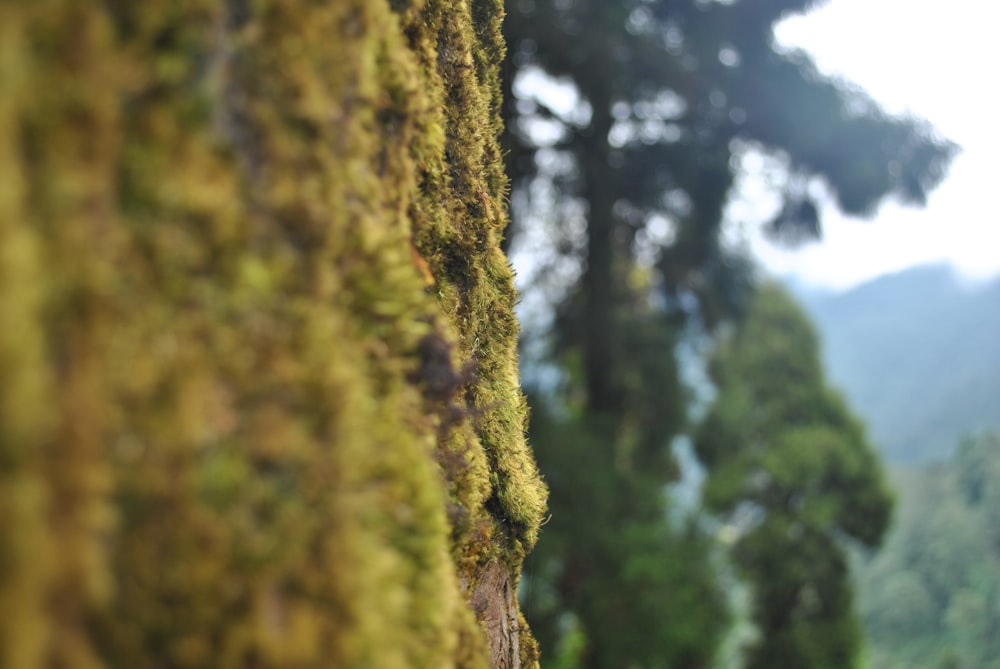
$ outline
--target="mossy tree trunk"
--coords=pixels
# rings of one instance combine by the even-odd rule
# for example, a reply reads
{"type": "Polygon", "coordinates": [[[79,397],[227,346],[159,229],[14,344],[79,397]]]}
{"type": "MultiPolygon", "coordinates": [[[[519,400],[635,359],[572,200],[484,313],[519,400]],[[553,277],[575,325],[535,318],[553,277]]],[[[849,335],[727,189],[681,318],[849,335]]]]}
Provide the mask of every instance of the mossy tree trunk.
{"type": "Polygon", "coordinates": [[[506,182],[497,145],[502,3],[498,0],[146,0],[0,0],[0,544],[0,666],[24,669],[59,667],[525,667],[537,664],[537,651],[518,613],[515,590],[522,559],[535,541],[546,493],[524,439],[525,404],[519,389],[511,270],[500,250],[506,182]]]}

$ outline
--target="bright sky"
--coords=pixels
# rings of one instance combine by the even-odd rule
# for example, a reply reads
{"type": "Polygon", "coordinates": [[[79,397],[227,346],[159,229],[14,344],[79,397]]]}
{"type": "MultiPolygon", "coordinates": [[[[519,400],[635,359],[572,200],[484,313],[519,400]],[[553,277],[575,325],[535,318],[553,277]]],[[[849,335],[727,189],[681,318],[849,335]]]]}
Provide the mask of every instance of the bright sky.
{"type": "Polygon", "coordinates": [[[948,261],[969,279],[984,279],[1000,274],[1000,211],[996,199],[1000,184],[1000,118],[1000,87],[995,83],[1000,56],[995,46],[1000,4],[989,0],[951,0],[945,4],[911,0],[832,0],[808,16],[792,18],[778,27],[779,42],[800,47],[813,55],[822,73],[840,76],[861,86],[891,113],[908,113],[929,120],[941,134],[962,146],[944,183],[932,195],[926,209],[904,208],[890,201],[869,222],[843,218],[831,207],[824,212],[824,240],[795,251],[783,251],[755,237],[751,243],[765,266],[778,275],[791,275],[812,284],[843,289],[883,274],[926,262],[948,261]]]}

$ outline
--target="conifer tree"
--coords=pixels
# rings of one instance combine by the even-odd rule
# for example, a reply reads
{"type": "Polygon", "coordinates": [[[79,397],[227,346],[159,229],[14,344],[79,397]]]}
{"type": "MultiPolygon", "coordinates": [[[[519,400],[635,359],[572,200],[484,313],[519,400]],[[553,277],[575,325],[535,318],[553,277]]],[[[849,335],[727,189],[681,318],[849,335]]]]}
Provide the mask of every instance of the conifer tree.
{"type": "Polygon", "coordinates": [[[752,591],[752,619],[759,637],[748,650],[747,668],[820,669],[855,666],[861,646],[861,635],[854,604],[846,550],[849,542],[875,548],[889,525],[892,501],[877,455],[865,438],[863,427],[824,380],[815,333],[801,309],[775,284],[766,284],[757,291],[749,306],[747,319],[721,343],[711,363],[718,394],[695,438],[695,451],[708,470],[703,492],[706,509],[727,519],[736,538],[731,550],[733,561],[752,591]]]}
{"type": "Polygon", "coordinates": [[[328,667],[355,668],[536,667],[537,653],[514,598],[521,562],[535,540],[547,497],[524,437],[525,404],[518,385],[513,277],[498,242],[505,224],[505,176],[498,146],[502,7],[497,0],[165,1],[46,0],[0,3],[0,467],[0,666],[14,669],[328,667]]]}
{"type": "Polygon", "coordinates": [[[675,437],[687,432],[691,394],[681,381],[678,347],[738,316],[754,291],[751,261],[725,240],[723,213],[737,174],[740,147],[753,146],[781,157],[787,167],[782,207],[767,227],[778,240],[815,238],[822,231],[815,194],[820,184],[845,213],[869,215],[888,196],[918,205],[941,179],[955,149],[917,120],[887,117],[864,93],[820,76],[805,54],[781,51],[772,34],[778,20],[816,4],[808,0],[714,2],[699,0],[533,0],[507,2],[509,61],[506,149],[514,186],[515,244],[519,226],[547,226],[555,266],[571,268],[552,300],[552,346],[543,362],[556,370],[556,393],[543,386],[537,394],[532,442],[552,487],[553,518],[528,572],[534,593],[528,610],[548,653],[569,637],[561,620],[576,619],[586,643],[580,666],[706,666],[725,618],[719,613],[700,617],[666,613],[689,592],[701,592],[710,612],[715,609],[707,549],[679,548],[687,528],[673,526],[665,490],[678,474],[671,450],[675,437]],[[661,602],[656,606],[613,615],[592,603],[600,601],[661,602]],[[630,578],[641,569],[625,565],[661,565],[656,578],[630,578]],[[638,618],[653,631],[629,644],[638,618]],[[571,93],[561,99],[548,93],[555,87],[571,93]],[[683,554],[689,571],[670,562],[683,554]],[[619,550],[630,558],[611,559],[619,550]]]}

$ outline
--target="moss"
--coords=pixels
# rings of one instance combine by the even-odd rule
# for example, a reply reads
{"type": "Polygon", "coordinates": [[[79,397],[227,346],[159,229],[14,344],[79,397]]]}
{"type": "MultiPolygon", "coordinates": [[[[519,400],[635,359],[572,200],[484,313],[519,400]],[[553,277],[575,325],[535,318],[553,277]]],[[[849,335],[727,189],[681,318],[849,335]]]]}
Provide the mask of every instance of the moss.
{"type": "Polygon", "coordinates": [[[518,386],[513,278],[499,247],[506,185],[497,147],[500,2],[370,2],[152,0],[144,3],[48,0],[0,8],[0,68],[5,88],[0,110],[0,316],[18,326],[0,331],[0,358],[6,378],[0,393],[0,615],[19,624],[0,627],[0,663],[5,666],[204,667],[479,667],[487,664],[493,639],[482,632],[468,601],[487,565],[501,563],[512,583],[537,533],[546,495],[524,437],[525,405],[518,386]]]}
{"type": "Polygon", "coordinates": [[[43,460],[35,447],[49,438],[53,424],[45,409],[53,381],[45,363],[46,334],[42,324],[44,298],[41,244],[23,209],[25,177],[19,154],[19,109],[28,95],[28,63],[25,55],[25,19],[9,7],[0,7],[0,79],[4,88],[0,100],[0,323],[0,366],[5,380],[0,386],[0,580],[0,619],[19,623],[0,625],[0,667],[39,667],[50,642],[51,626],[45,608],[45,599],[54,573],[51,555],[54,540],[46,521],[48,503],[43,460]]]}
{"type": "Polygon", "coordinates": [[[512,542],[526,546],[534,544],[545,505],[545,492],[524,439],[525,404],[520,393],[516,357],[517,324],[513,316],[514,291],[512,273],[499,247],[499,237],[506,222],[505,207],[506,183],[497,140],[500,128],[498,78],[495,65],[503,56],[499,26],[502,14],[499,2],[476,2],[474,8],[430,1],[425,10],[430,18],[428,30],[434,33],[433,49],[428,35],[416,36],[426,69],[434,69],[444,82],[441,125],[446,129],[442,165],[430,165],[424,172],[422,196],[414,211],[414,242],[432,269],[442,310],[452,315],[463,360],[472,360],[476,366],[476,382],[469,390],[472,405],[482,413],[476,430],[491,471],[488,496],[497,497],[496,520],[513,528],[512,542]],[[473,24],[472,10],[478,14],[473,24]]]}

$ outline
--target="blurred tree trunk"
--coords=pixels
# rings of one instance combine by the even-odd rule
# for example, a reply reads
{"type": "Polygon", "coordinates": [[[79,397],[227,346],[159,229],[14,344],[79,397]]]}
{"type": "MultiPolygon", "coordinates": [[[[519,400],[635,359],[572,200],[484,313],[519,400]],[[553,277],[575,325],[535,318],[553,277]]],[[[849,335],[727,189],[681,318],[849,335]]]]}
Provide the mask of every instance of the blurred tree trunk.
{"type": "Polygon", "coordinates": [[[518,381],[512,276],[498,244],[506,221],[505,180],[499,147],[500,0],[175,1],[0,1],[0,525],[0,666],[21,669],[48,667],[525,667],[537,665],[537,649],[520,616],[515,595],[521,562],[535,540],[547,495],[523,436],[525,408],[518,381]]]}

